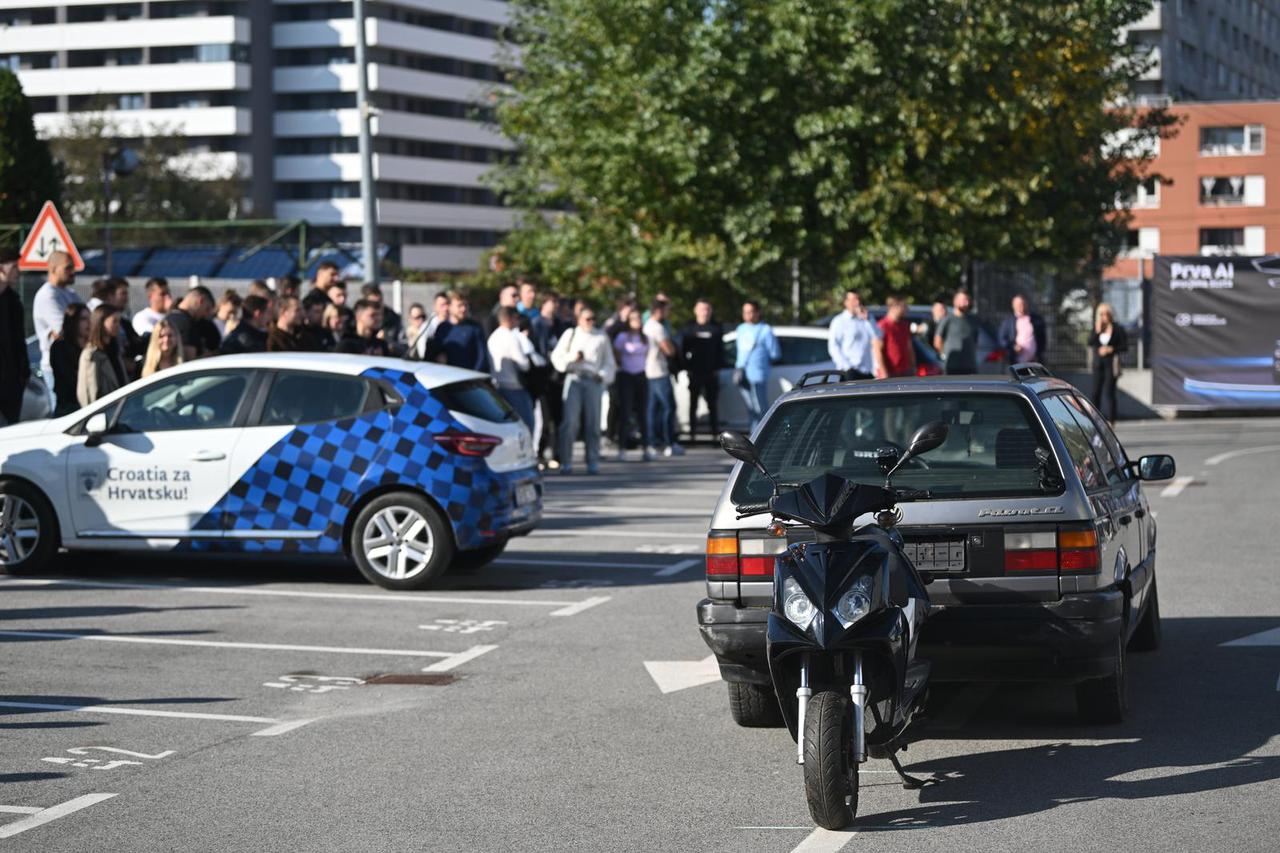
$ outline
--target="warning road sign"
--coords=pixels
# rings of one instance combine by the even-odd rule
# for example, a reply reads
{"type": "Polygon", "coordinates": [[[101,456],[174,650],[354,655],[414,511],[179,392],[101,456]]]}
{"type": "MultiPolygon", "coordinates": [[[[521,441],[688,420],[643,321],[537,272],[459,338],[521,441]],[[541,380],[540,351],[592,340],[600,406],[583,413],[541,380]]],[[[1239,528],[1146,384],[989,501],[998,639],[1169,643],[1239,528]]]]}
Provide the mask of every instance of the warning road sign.
{"type": "Polygon", "coordinates": [[[54,204],[47,200],[20,250],[19,269],[42,271],[47,270],[49,256],[58,250],[67,253],[70,257],[76,272],[84,271],[85,265],[75,245],[54,204]]]}

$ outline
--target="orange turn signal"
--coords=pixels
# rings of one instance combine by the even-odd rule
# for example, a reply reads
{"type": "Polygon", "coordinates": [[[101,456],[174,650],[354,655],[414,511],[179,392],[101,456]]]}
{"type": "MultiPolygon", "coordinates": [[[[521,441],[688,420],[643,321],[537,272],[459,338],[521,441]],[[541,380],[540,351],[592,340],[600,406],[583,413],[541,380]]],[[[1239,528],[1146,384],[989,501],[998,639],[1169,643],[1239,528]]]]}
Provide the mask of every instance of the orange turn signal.
{"type": "Polygon", "coordinates": [[[1096,532],[1092,530],[1084,531],[1060,531],[1058,535],[1058,547],[1062,549],[1093,548],[1097,547],[1097,539],[1096,532]]]}

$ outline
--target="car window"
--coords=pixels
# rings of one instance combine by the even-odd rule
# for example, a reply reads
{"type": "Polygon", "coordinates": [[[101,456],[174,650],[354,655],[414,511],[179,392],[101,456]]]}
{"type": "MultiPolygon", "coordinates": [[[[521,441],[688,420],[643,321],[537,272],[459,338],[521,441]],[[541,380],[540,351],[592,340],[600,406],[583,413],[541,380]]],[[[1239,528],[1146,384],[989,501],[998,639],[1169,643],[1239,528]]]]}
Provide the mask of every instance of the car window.
{"type": "Polygon", "coordinates": [[[1084,434],[1095,457],[1098,461],[1105,482],[1110,485],[1116,485],[1124,479],[1122,468],[1117,463],[1089,415],[1080,408],[1077,398],[1071,395],[1062,395],[1061,399],[1065,402],[1084,434]]]}
{"type": "Polygon", "coordinates": [[[797,337],[781,335],[778,338],[780,353],[780,364],[789,365],[810,365],[824,362],[830,359],[826,340],[821,338],[797,337]]]}
{"type": "Polygon", "coordinates": [[[449,410],[458,414],[498,423],[507,423],[516,421],[519,416],[515,411],[496,391],[488,380],[481,379],[449,384],[432,389],[431,394],[439,400],[449,410]]]}
{"type": "Polygon", "coordinates": [[[1118,474],[1121,479],[1131,479],[1131,474],[1128,467],[1128,457],[1118,439],[1108,424],[1089,400],[1078,394],[1073,397],[1074,406],[1089,418],[1100,435],[1108,451],[1114,460],[1118,469],[1118,474]]]}
{"type": "Polygon", "coordinates": [[[155,383],[125,398],[120,405],[113,427],[114,432],[144,432],[224,428],[232,425],[248,385],[247,375],[241,372],[207,372],[186,374],[155,383]]]}
{"type": "Polygon", "coordinates": [[[1061,394],[1041,399],[1063,439],[1079,478],[1086,489],[1093,489],[1105,485],[1106,479],[1103,466],[1093,452],[1089,438],[1076,416],[1073,408],[1061,394]]]}
{"type": "Polygon", "coordinates": [[[329,374],[281,372],[276,375],[268,394],[259,423],[264,426],[293,425],[351,418],[363,413],[369,389],[368,383],[358,377],[329,374]]]}
{"type": "MultiPolygon", "coordinates": [[[[1049,449],[1047,436],[1025,399],[1010,393],[945,392],[936,394],[860,395],[803,398],[781,405],[762,428],[757,444],[763,464],[783,482],[804,483],[828,471],[856,482],[881,485],[884,478],[876,462],[877,450],[890,445],[904,450],[916,428],[936,420],[949,424],[948,440],[939,448],[901,468],[894,478],[894,484],[932,491],[935,499],[982,497],[1039,496],[1045,494],[1037,448],[1049,449]]],[[[766,500],[772,488],[768,480],[752,468],[744,467],[732,493],[735,503],[766,500]]]]}

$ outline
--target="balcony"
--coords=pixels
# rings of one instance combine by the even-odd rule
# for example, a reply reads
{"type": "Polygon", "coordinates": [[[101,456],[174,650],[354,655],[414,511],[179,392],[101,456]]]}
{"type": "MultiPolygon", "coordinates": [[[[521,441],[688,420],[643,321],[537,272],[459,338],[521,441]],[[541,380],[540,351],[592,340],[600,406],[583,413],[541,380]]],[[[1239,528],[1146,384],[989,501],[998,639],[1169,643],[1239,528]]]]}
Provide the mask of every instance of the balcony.
{"type": "Polygon", "coordinates": [[[19,72],[19,76],[27,97],[85,94],[99,94],[154,92],[201,92],[247,90],[250,85],[250,65],[231,62],[186,63],[51,69],[37,69],[19,72]]]}
{"type": "Polygon", "coordinates": [[[193,45],[198,44],[247,44],[250,39],[250,26],[247,19],[229,16],[215,16],[41,25],[0,29],[0,55],[67,50],[105,50],[126,48],[193,45]]]}
{"type": "MultiPolygon", "coordinates": [[[[111,111],[104,114],[117,128],[120,135],[127,138],[154,135],[156,127],[187,137],[215,137],[249,135],[252,129],[251,110],[234,107],[205,107],[184,109],[156,109],[132,111],[111,111]]],[[[39,113],[33,118],[36,129],[44,137],[65,135],[72,121],[86,118],[93,113],[39,113]]]]}
{"type": "Polygon", "coordinates": [[[1152,8],[1138,21],[1128,27],[1129,31],[1161,31],[1163,28],[1163,2],[1157,0],[1152,4],[1152,8]]]}

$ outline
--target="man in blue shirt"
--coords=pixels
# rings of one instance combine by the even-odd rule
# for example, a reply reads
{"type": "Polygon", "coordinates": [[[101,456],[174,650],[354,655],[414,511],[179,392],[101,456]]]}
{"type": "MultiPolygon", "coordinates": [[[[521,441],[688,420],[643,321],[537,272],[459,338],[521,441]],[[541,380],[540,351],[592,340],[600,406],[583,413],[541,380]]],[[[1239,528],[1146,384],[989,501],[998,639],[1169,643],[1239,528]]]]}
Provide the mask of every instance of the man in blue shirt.
{"type": "Polygon", "coordinates": [[[767,405],[767,386],[771,363],[780,358],[780,348],[771,326],[760,321],[761,314],[758,302],[748,301],[743,304],[742,315],[743,321],[736,329],[735,381],[738,385],[748,410],[752,431],[757,426],[767,405]]]}
{"type": "Polygon", "coordinates": [[[849,379],[884,378],[887,374],[884,367],[883,350],[884,345],[880,330],[869,318],[868,313],[861,303],[860,296],[855,290],[847,290],[844,299],[844,310],[832,320],[829,332],[828,351],[837,369],[843,371],[849,379]]]}
{"type": "Polygon", "coordinates": [[[469,301],[460,293],[454,292],[449,295],[449,314],[447,320],[439,324],[430,343],[428,359],[438,361],[456,367],[487,373],[491,372],[487,341],[483,328],[477,323],[469,319],[469,301]]]}

